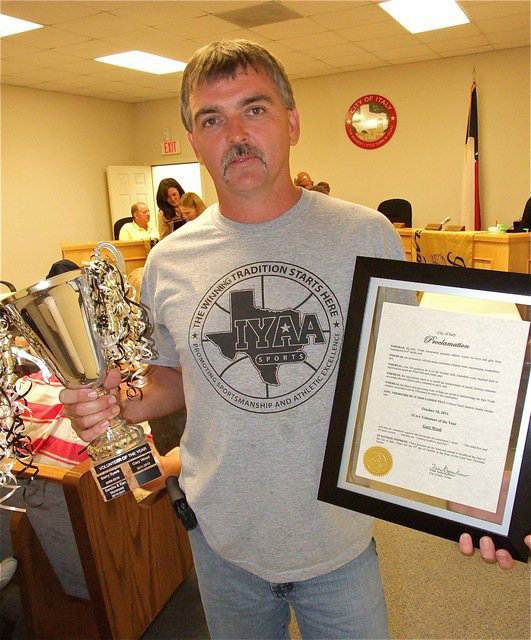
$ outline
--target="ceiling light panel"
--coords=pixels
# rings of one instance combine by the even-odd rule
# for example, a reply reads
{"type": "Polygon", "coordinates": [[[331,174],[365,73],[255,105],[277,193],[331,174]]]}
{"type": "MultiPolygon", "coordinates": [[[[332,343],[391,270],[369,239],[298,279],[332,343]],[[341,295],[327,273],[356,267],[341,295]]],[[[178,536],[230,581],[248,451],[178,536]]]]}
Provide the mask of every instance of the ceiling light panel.
{"type": "Polygon", "coordinates": [[[468,18],[454,0],[388,0],[378,5],[411,33],[417,33],[461,25],[469,22],[468,18]]]}
{"type": "Polygon", "coordinates": [[[160,75],[162,74],[173,73],[184,70],[186,63],[168,58],[136,50],[95,58],[96,61],[144,72],[160,75]]]}
{"type": "Polygon", "coordinates": [[[0,14],[0,37],[7,36],[32,30],[42,28],[43,25],[13,17],[2,14],[0,14]]]}

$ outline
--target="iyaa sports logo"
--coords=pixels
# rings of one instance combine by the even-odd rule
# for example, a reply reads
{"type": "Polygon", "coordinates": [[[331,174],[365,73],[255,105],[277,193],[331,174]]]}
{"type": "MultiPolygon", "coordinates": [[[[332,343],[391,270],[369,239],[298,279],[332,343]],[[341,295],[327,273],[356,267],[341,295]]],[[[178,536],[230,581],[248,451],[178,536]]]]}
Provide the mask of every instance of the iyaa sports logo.
{"type": "Polygon", "coordinates": [[[259,413],[272,413],[287,410],[301,404],[318,392],[330,377],[338,362],[343,332],[343,318],[338,301],[328,286],[314,274],[295,265],[279,262],[259,262],[236,268],[215,283],[202,299],[194,312],[189,331],[189,346],[197,363],[218,394],[230,403],[244,410],[259,413]]]}

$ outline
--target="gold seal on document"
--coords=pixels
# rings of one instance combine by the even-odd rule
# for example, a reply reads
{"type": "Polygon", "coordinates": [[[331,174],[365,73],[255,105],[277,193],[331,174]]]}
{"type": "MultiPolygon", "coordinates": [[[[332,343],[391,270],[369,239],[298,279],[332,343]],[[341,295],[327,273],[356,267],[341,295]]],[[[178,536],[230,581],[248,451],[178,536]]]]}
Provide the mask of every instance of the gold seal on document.
{"type": "Polygon", "coordinates": [[[372,475],[381,476],[386,475],[392,469],[393,459],[391,453],[386,448],[379,446],[374,446],[367,449],[363,457],[364,466],[372,475]]]}

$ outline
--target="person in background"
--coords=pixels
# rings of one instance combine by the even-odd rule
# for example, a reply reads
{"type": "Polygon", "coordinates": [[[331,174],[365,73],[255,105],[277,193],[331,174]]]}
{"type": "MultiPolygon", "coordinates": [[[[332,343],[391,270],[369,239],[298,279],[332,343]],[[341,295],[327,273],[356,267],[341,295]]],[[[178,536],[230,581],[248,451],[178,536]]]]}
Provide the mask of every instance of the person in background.
{"type": "Polygon", "coordinates": [[[321,191],[322,192],[327,194],[328,196],[330,193],[330,187],[329,183],[322,181],[318,183],[317,183],[316,187],[319,187],[321,191]]]}
{"type": "Polygon", "coordinates": [[[160,181],[156,196],[156,201],[159,208],[158,215],[158,222],[159,238],[161,240],[173,231],[183,225],[185,222],[180,212],[179,203],[184,191],[178,181],[173,178],[167,178],[160,181]]]}
{"type": "Polygon", "coordinates": [[[313,181],[308,173],[303,171],[298,173],[294,180],[295,186],[301,187],[306,189],[310,189],[313,185],[313,181]]]}
{"type": "Polygon", "coordinates": [[[180,210],[183,217],[187,222],[197,218],[206,208],[206,207],[202,199],[194,192],[187,192],[181,197],[180,204],[180,210]]]}
{"type": "Polygon", "coordinates": [[[147,240],[158,239],[158,231],[155,225],[150,222],[150,211],[146,204],[142,202],[137,202],[131,206],[131,214],[133,218],[132,222],[124,224],[119,233],[119,241],[128,241],[147,240]]]}
{"type": "Polygon", "coordinates": [[[308,190],[319,192],[322,193],[326,195],[329,195],[329,190],[328,190],[323,186],[321,185],[324,183],[320,183],[316,185],[315,185],[308,190]]]}

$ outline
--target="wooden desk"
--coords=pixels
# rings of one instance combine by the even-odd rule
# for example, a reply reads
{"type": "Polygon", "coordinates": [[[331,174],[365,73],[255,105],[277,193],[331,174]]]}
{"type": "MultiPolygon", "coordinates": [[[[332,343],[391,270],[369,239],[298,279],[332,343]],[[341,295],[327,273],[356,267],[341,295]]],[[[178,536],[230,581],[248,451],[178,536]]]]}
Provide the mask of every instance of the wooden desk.
{"type": "MultiPolygon", "coordinates": [[[[473,236],[473,267],[480,269],[506,271],[531,274],[531,233],[500,233],[476,232],[473,236]]],[[[403,244],[407,260],[411,261],[415,259],[413,236],[415,229],[407,228],[397,229],[403,244]]],[[[444,230],[436,233],[445,234],[444,230]]]]}
{"type": "MultiPolygon", "coordinates": [[[[113,245],[122,253],[125,261],[127,276],[135,269],[143,266],[151,248],[149,240],[142,241],[109,241],[113,245]]],[[[63,259],[68,259],[81,266],[83,261],[88,261],[94,249],[98,242],[92,242],[88,243],[67,245],[61,245],[63,259]]]]}

